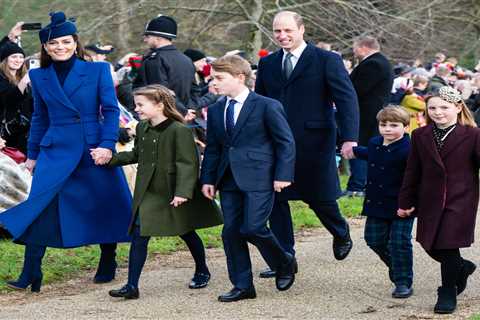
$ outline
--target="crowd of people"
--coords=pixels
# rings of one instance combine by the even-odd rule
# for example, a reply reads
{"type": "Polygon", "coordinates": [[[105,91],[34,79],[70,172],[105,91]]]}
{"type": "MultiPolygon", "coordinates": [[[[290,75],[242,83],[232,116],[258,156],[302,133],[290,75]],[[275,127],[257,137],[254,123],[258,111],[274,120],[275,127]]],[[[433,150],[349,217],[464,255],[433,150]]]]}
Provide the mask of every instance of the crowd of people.
{"type": "Polygon", "coordinates": [[[215,59],[196,49],[179,50],[174,44],[178,25],[173,17],[161,15],[148,22],[142,35],[148,49],[144,54],[128,53],[114,64],[106,61],[115,48],[111,45],[91,44],[83,47],[75,22],[60,12],[51,13],[51,22],[38,32],[42,51],[28,57],[18,43],[23,22],[17,23],[0,43],[0,191],[0,234],[25,247],[24,265],[18,279],[7,283],[10,288],[40,292],[42,280],[42,262],[47,247],[66,248],[100,244],[101,254],[94,282],[103,284],[116,278],[116,243],[130,242],[128,281],[122,288],[108,292],[113,297],[136,299],[140,297],[139,282],[151,236],[180,236],[190,251],[196,267],[189,286],[192,290],[207,287],[211,275],[207,265],[203,242],[195,230],[223,224],[222,237],[232,289],[218,298],[222,303],[256,298],[248,242],[257,247],[268,266],[259,277],[274,278],[278,291],[288,290],[294,283],[298,268],[289,199],[305,201],[333,237],[332,250],[337,261],[347,258],[353,246],[347,221],[342,215],[336,200],[341,196],[364,197],[365,242],[387,266],[394,287],[392,298],[409,298],[413,293],[412,228],[417,217],[417,241],[442,268],[435,313],[454,313],[457,295],[463,292],[477,265],[461,256],[460,249],[472,245],[479,197],[480,133],[476,121],[480,119],[480,70],[470,71],[458,65],[457,59],[438,53],[430,64],[391,64],[374,36],[359,36],[353,40],[354,66],[326,43],[313,44],[304,40],[305,24],[300,14],[284,10],[274,16],[272,32],[279,49],[273,52],[261,50],[258,65],[248,62],[243,51],[235,50],[215,59]],[[346,190],[340,190],[337,156],[349,161],[350,175],[346,190]]]}

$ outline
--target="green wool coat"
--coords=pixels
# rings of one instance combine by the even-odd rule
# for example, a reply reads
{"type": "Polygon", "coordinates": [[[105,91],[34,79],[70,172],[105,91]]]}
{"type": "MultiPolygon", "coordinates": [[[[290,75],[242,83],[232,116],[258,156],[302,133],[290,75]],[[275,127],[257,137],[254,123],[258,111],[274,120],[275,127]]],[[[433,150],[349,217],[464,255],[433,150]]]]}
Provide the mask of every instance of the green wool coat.
{"type": "Polygon", "coordinates": [[[140,121],[137,126],[134,147],[131,151],[114,154],[108,166],[121,166],[136,163],[138,164],[133,203],[133,213],[128,233],[131,233],[135,224],[139,222],[141,236],[171,236],[182,235],[192,230],[219,225],[223,223],[220,211],[214,202],[203,196],[198,180],[199,164],[196,148],[191,130],[179,122],[168,119],[153,128],[147,121],[140,121]],[[174,196],[189,198],[187,202],[175,208],[169,204],[174,196]]]}

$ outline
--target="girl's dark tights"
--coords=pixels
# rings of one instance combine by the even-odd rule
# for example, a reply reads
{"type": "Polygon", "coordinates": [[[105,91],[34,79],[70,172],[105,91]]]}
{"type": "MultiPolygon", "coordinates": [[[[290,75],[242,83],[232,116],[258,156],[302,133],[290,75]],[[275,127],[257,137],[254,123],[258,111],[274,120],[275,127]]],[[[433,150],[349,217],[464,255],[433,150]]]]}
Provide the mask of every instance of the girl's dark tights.
{"type": "Polygon", "coordinates": [[[452,288],[456,286],[457,279],[464,261],[460,254],[460,249],[433,249],[426,251],[428,255],[441,264],[441,268],[442,286],[445,287],[452,288]]]}

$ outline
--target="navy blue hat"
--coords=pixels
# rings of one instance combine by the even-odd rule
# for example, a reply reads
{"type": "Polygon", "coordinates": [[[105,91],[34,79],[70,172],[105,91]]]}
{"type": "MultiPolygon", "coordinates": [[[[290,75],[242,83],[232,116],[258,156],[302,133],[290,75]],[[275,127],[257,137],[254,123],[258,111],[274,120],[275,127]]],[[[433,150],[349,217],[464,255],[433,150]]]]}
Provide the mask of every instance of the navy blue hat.
{"type": "Polygon", "coordinates": [[[8,41],[4,46],[2,46],[0,53],[0,61],[2,61],[5,59],[9,56],[13,54],[19,53],[23,54],[24,57],[25,55],[23,49],[16,44],[12,42],[8,41]]]}
{"type": "Polygon", "coordinates": [[[50,12],[51,19],[51,23],[39,31],[39,37],[42,44],[48,42],[49,40],[64,36],[77,34],[77,30],[76,26],[74,22],[75,20],[71,18],[67,20],[65,14],[61,11],[57,12],[50,12]]]}
{"type": "Polygon", "coordinates": [[[144,35],[149,35],[156,36],[168,39],[175,39],[177,36],[177,24],[175,20],[168,16],[160,15],[153,19],[147,24],[145,28],[144,35]]]}
{"type": "Polygon", "coordinates": [[[94,52],[98,54],[108,54],[112,53],[115,49],[114,47],[110,46],[103,47],[98,44],[91,44],[84,47],[87,50],[89,50],[94,52]]]}

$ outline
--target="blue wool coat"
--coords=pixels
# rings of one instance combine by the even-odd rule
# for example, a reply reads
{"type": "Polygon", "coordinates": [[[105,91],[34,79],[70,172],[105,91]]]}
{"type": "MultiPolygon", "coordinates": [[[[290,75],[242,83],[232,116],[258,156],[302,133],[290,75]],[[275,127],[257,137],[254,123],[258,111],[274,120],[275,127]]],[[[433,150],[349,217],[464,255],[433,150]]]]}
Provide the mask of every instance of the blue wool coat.
{"type": "Polygon", "coordinates": [[[383,137],[379,136],[373,137],[369,142],[368,147],[354,147],[353,151],[357,159],[368,160],[368,169],[366,191],[362,214],[366,216],[388,219],[400,218],[397,216],[398,202],[398,198],[403,179],[410,147],[410,141],[409,137],[406,133],[403,138],[387,146],[383,146],[383,137]]]}
{"type": "Polygon", "coordinates": [[[272,98],[281,102],[285,110],[288,123],[293,133],[296,145],[295,184],[275,196],[284,200],[334,201],[340,194],[340,187],[336,164],[335,153],[337,134],[337,122],[339,128],[341,141],[357,141],[359,126],[359,113],[357,96],[341,58],[338,54],[316,48],[313,44],[308,44],[289,78],[285,78],[282,71],[283,49],[263,58],[259,62],[255,90],[258,94],[272,98]],[[337,111],[335,114],[334,104],[337,111]]]}
{"type": "Polygon", "coordinates": [[[77,59],[69,73],[62,89],[52,65],[46,68],[35,69],[30,72],[34,102],[34,109],[28,146],[28,158],[37,160],[33,178],[31,191],[27,200],[0,215],[0,222],[15,238],[21,242],[60,247],[74,247],[89,244],[118,242],[128,240],[127,233],[130,219],[131,197],[123,172],[118,168],[108,168],[95,165],[89,153],[90,148],[101,147],[113,149],[118,136],[119,112],[109,68],[106,63],[91,63],[77,59]],[[46,240],[54,238],[53,242],[46,240]]]}

